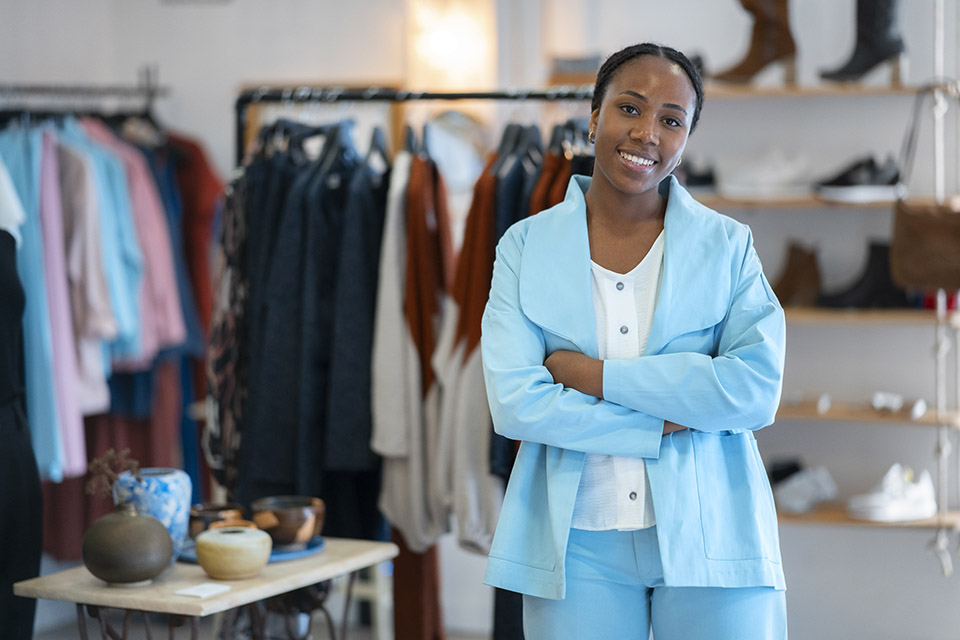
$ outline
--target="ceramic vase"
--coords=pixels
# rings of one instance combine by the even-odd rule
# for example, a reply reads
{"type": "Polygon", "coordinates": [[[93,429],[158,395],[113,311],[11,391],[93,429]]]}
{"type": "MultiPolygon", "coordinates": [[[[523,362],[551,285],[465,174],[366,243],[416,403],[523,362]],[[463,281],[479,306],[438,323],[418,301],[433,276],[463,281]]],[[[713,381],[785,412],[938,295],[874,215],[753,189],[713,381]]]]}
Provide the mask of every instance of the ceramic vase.
{"type": "Polygon", "coordinates": [[[96,520],[84,535],[82,543],[82,557],[84,564],[93,575],[110,584],[127,585],[148,582],[168,567],[173,553],[172,541],[164,525],[158,520],[150,515],[139,513],[132,502],[121,502],[113,512],[96,520]]]}
{"type": "Polygon", "coordinates": [[[187,535],[191,500],[192,484],[189,476],[185,471],[173,468],[150,467],[141,469],[141,481],[131,472],[122,472],[114,483],[114,498],[117,503],[128,501],[136,505],[139,511],[157,518],[168,530],[173,546],[173,552],[170,565],[177,560],[187,535]]]}

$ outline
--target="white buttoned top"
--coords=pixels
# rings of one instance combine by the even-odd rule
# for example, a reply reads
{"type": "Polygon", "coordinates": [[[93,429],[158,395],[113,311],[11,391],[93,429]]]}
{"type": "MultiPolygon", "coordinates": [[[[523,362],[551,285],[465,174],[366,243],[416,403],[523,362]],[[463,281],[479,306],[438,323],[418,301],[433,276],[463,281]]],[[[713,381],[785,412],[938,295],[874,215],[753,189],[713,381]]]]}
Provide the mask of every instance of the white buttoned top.
{"type": "MultiPolygon", "coordinates": [[[[662,230],[643,260],[627,274],[621,274],[608,270],[592,261],[592,290],[599,359],[626,359],[642,356],[649,335],[659,290],[663,260],[664,235],[662,230]]],[[[572,520],[572,527],[587,530],[635,530],[653,526],[656,521],[643,459],[612,455],[586,454],[572,520]]]]}

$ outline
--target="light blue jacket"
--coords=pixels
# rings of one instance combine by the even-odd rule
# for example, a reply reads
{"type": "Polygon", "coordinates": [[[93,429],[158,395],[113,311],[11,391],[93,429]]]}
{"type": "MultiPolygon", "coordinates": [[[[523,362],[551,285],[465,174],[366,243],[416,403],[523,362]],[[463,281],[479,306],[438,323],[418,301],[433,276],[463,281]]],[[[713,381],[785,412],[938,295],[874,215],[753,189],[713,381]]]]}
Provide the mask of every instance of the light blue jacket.
{"type": "Polygon", "coordinates": [[[784,357],[785,328],[783,311],[763,274],[749,228],[700,204],[672,177],[659,185],[668,202],[664,224],[665,241],[661,287],[644,356],[603,362],[603,401],[555,383],[542,361],[555,350],[573,350],[597,358],[584,194],[591,179],[574,175],[563,203],[511,226],[498,245],[490,295],[483,318],[482,353],[487,393],[497,433],[522,442],[507,488],[484,579],[486,584],[545,598],[565,597],[564,558],[585,452],[645,457],[656,521],[665,582],[669,586],[769,586],[785,589],[773,497],[752,431],[772,423],[779,403],[784,357]],[[690,427],[662,437],[664,419],[690,427]]]}

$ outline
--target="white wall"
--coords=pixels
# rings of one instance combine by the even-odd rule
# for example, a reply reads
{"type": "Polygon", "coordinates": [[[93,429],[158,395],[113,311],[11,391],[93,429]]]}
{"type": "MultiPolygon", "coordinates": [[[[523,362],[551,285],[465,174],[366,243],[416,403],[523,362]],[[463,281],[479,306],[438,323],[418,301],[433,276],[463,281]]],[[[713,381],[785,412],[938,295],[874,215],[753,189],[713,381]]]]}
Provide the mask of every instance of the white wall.
{"type": "MultiPolygon", "coordinates": [[[[204,140],[225,175],[233,164],[233,98],[239,86],[261,82],[371,84],[403,82],[405,0],[346,2],[294,0],[242,0],[204,5],[139,0],[0,0],[0,82],[135,82],[138,67],[154,62],[172,93],[157,104],[160,118],[204,140]]],[[[867,638],[954,639],[960,626],[960,576],[945,580],[926,546],[934,533],[788,525],[781,529],[793,639],[867,638]]],[[[736,0],[679,0],[657,3],[628,0],[552,0],[518,2],[496,1],[500,37],[497,75],[502,86],[536,86],[545,78],[551,54],[608,53],[632,41],[657,40],[705,57],[708,70],[734,64],[745,51],[751,23],[736,0]]],[[[863,152],[889,153],[898,150],[910,107],[909,97],[877,97],[709,100],[688,151],[724,163],[774,147],[806,156],[827,175],[863,152]]],[[[828,327],[789,327],[786,380],[787,393],[830,393],[837,399],[860,400],[879,388],[932,399],[931,331],[927,329],[828,327]]],[[[765,430],[758,437],[766,459],[799,454],[808,464],[826,464],[846,496],[869,488],[894,460],[933,470],[935,433],[925,429],[783,422],[765,430]]],[[[761,258],[771,279],[781,270],[786,242],[793,237],[818,245],[827,289],[842,288],[853,281],[862,265],[867,239],[888,237],[891,211],[838,209],[794,210],[728,211],[753,227],[761,258]]],[[[854,0],[794,0],[791,11],[800,53],[800,82],[813,85],[820,69],[839,65],[852,50],[854,0]]],[[[441,544],[445,616],[451,629],[485,631],[490,628],[490,592],[479,584],[484,559],[461,552],[449,537],[441,544]]],[[[911,58],[911,82],[932,76],[932,0],[909,0],[899,11],[911,58]]],[[[947,73],[955,73],[957,6],[947,5],[947,73]]],[[[868,82],[882,83],[885,72],[877,72],[868,82]]],[[[918,181],[920,190],[929,187],[929,178],[918,181]]]]}

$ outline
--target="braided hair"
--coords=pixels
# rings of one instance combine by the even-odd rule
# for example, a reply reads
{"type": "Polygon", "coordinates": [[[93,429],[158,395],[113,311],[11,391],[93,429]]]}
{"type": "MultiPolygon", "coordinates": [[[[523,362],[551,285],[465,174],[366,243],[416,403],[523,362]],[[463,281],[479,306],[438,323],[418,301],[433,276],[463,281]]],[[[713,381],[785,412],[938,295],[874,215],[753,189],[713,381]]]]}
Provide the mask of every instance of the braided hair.
{"type": "Polygon", "coordinates": [[[702,78],[696,67],[684,54],[677,50],[667,46],[654,43],[642,43],[629,46],[614,53],[607,58],[598,72],[592,98],[591,111],[599,109],[607,87],[618,69],[627,62],[644,55],[650,55],[666,59],[680,66],[691,81],[696,97],[694,112],[691,121],[690,132],[692,133],[698,123],[704,97],[702,78]]]}

